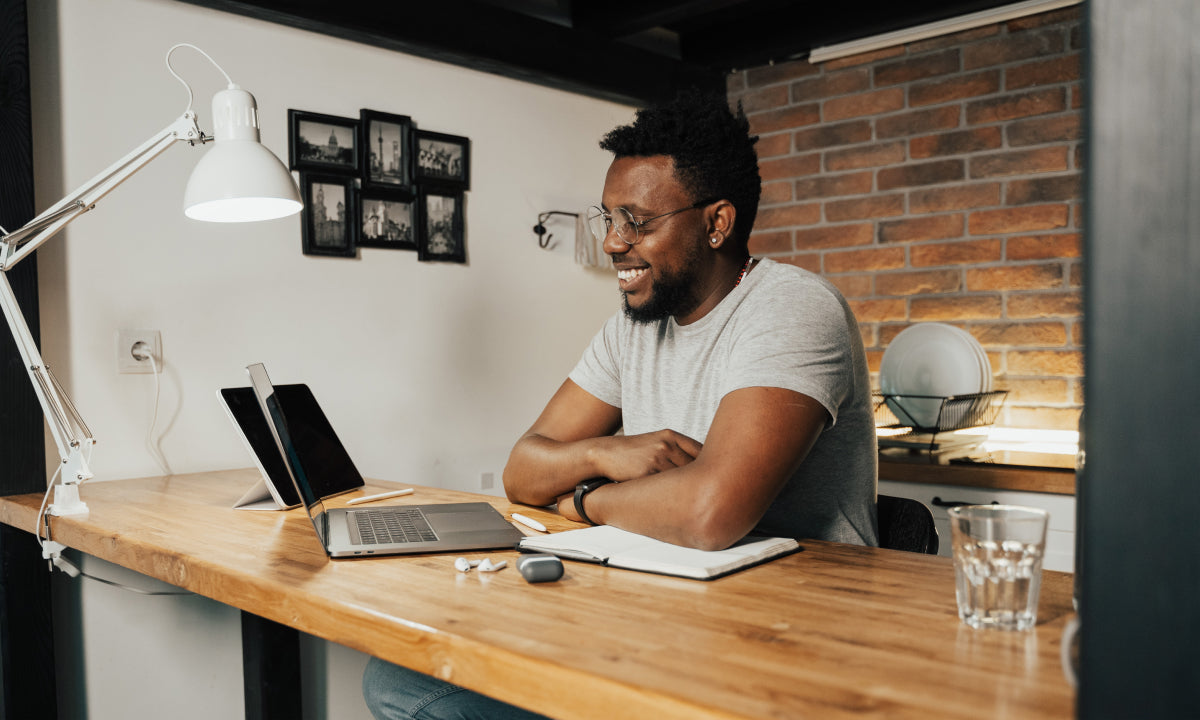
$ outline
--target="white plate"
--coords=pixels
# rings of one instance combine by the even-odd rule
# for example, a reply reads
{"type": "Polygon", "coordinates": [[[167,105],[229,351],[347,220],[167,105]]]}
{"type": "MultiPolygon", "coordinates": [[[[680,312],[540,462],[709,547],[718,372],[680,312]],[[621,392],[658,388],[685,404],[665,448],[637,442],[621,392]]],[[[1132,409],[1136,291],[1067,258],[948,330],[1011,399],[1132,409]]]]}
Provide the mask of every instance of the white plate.
{"type": "Polygon", "coordinates": [[[920,427],[936,427],[942,397],[982,392],[991,375],[982,367],[987,355],[981,356],[979,343],[966,332],[942,323],[918,323],[897,334],[885,350],[880,369],[880,390],[887,395],[919,395],[936,396],[929,398],[896,397],[890,406],[903,423],[909,418],[920,427]]]}
{"type": "Polygon", "coordinates": [[[976,392],[989,392],[993,389],[992,386],[993,381],[990,362],[982,345],[968,331],[955,327],[953,328],[963,335],[973,347],[979,360],[982,374],[982,383],[980,389],[976,392]]]}

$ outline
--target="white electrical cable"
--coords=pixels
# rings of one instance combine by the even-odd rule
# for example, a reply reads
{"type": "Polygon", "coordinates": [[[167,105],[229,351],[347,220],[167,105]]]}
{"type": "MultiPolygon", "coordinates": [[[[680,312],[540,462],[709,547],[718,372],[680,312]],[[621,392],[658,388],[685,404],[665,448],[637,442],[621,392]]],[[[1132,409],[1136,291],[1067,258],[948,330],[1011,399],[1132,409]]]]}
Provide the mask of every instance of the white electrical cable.
{"type": "MultiPolygon", "coordinates": [[[[49,498],[55,487],[58,478],[63,468],[63,464],[59,464],[56,468],[49,482],[36,518],[35,537],[44,552],[45,546],[41,532],[43,524],[46,530],[45,541],[53,541],[50,537],[49,522],[46,516],[46,510],[49,498]]],[[[91,455],[94,450],[94,446],[89,446],[87,455],[84,459],[85,463],[90,466],[91,460],[91,455]]]]}
{"type": "Polygon", "coordinates": [[[174,71],[171,65],[171,56],[174,51],[182,47],[187,47],[195,50],[209,60],[225,78],[229,86],[236,85],[229,76],[213,58],[199,48],[189,43],[180,43],[173,46],[167,51],[165,60],[169,73],[183,84],[188,94],[188,103],[184,114],[191,112],[193,100],[193,93],[189,84],[179,75],[174,71]]]}
{"type": "Polygon", "coordinates": [[[49,518],[46,514],[46,508],[49,498],[62,467],[60,464],[52,477],[40,506],[36,521],[35,537],[43,553],[43,557],[47,559],[51,572],[57,568],[72,577],[82,577],[132,592],[148,596],[195,595],[189,591],[153,591],[122,584],[83,572],[68,559],[62,556],[62,551],[66,548],[52,540],[49,518]],[[41,533],[44,527],[46,536],[41,533]],[[47,549],[48,544],[53,545],[47,549]]]}
{"type": "Polygon", "coordinates": [[[80,571],[79,575],[88,579],[128,591],[147,596],[188,596],[196,594],[185,590],[177,591],[154,591],[123,584],[80,571]]]}
{"type": "MultiPolygon", "coordinates": [[[[159,375],[159,370],[153,352],[144,352],[145,356],[151,363],[155,381],[155,391],[152,418],[147,434],[146,443],[149,451],[165,475],[173,475],[172,471],[166,458],[154,437],[154,433],[157,423],[159,409],[161,385],[159,375]]],[[[139,356],[135,352],[135,357],[139,356]]]]}
{"type": "MultiPolygon", "coordinates": [[[[62,467],[61,463],[56,469],[48,485],[36,519],[35,536],[39,544],[44,550],[45,544],[43,541],[42,530],[46,508],[50,495],[54,488],[62,467]]],[[[47,534],[45,539],[49,541],[49,523],[45,520],[45,525],[47,534]]]]}

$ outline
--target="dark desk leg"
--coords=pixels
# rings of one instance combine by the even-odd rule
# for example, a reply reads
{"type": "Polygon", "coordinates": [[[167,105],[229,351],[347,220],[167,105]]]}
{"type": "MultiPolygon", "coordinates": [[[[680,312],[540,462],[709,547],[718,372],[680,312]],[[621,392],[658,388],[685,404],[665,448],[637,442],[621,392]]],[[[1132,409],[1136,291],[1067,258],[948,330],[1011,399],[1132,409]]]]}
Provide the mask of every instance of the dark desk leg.
{"type": "Polygon", "coordinates": [[[245,709],[246,720],[293,720],[301,716],[299,631],[243,611],[241,615],[245,709]]]}

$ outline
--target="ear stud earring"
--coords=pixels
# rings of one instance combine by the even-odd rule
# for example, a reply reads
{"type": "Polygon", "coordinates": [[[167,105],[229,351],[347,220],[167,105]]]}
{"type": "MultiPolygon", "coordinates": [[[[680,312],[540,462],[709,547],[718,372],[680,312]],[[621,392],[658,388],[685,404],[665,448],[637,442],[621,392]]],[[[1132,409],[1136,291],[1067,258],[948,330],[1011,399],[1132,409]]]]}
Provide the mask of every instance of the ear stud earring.
{"type": "Polygon", "coordinates": [[[714,245],[718,243],[720,239],[716,236],[712,236],[709,241],[714,245]]]}

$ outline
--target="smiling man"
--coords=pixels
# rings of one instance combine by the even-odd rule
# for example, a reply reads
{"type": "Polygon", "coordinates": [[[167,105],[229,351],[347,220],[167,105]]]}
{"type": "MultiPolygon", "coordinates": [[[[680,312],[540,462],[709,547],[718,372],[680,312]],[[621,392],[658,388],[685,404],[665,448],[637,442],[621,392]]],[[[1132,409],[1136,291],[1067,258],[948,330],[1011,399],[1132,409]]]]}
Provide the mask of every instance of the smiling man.
{"type": "Polygon", "coordinates": [[[639,111],[633,124],[614,129],[600,144],[615,155],[606,177],[601,205],[591,210],[588,223],[614,262],[625,309],[608,320],[530,430],[515,444],[503,477],[511,500],[532,505],[556,504],[571,519],[616,526],[678,544],[707,549],[725,548],[750,532],[875,545],[876,442],[865,354],[857,324],[843,297],[823,278],[790,265],[750,257],[747,246],[762,186],[746,117],[730,112],[724,98],[684,93],[671,105],[639,111]]]}
{"type": "MultiPolygon", "coordinates": [[[[510,500],[540,506],[556,504],[563,516],[596,524],[609,524],[677,544],[704,549],[724,549],[749,533],[876,545],[876,441],[865,353],[856,321],[842,296],[823,278],[790,265],[750,257],[747,246],[762,187],[753,143],[742,111],[731,113],[724,98],[685,93],[669,105],[639,111],[633,124],[612,130],[600,144],[615,156],[606,176],[601,204],[589,213],[589,225],[613,260],[624,308],[607,321],[529,431],[516,442],[503,474],[510,500]]],[[[540,717],[430,677],[373,659],[364,678],[364,694],[376,718],[533,718],[540,717]]]]}

